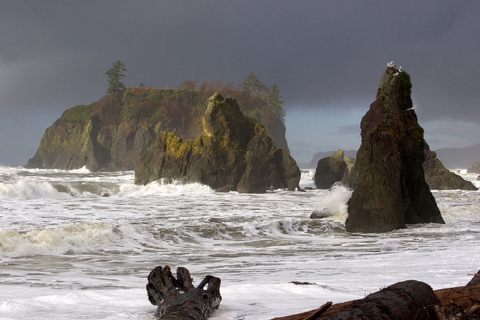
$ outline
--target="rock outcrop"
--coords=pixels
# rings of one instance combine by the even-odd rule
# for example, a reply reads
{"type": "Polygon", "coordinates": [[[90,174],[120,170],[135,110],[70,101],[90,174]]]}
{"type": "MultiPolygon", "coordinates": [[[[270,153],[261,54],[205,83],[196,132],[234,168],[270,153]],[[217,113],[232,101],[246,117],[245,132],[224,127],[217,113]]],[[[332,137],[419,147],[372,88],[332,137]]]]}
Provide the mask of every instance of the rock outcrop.
{"type": "Polygon", "coordinates": [[[468,173],[480,173],[480,160],[479,162],[475,162],[468,170],[468,173]]]}
{"type": "Polygon", "coordinates": [[[344,160],[346,164],[346,168],[344,174],[342,178],[342,184],[354,190],[357,185],[358,178],[358,174],[355,165],[355,160],[353,157],[345,156],[344,160]]]}
{"type": "Polygon", "coordinates": [[[416,114],[412,106],[410,76],[405,72],[389,65],[382,76],[375,100],[361,122],[361,145],[358,151],[355,166],[358,172],[358,183],[348,203],[348,217],[346,221],[346,231],[351,232],[385,232],[406,227],[406,224],[423,223],[444,223],[443,219],[433,196],[425,180],[423,166],[425,160],[423,130],[418,123],[416,114]]]}
{"type": "Polygon", "coordinates": [[[443,166],[442,162],[438,159],[435,152],[430,150],[429,145],[424,141],[425,162],[423,164],[425,175],[425,179],[428,184],[430,189],[437,190],[453,190],[457,189],[466,190],[477,190],[477,189],[472,182],[464,180],[462,177],[452,172],[443,166]]]}
{"type": "Polygon", "coordinates": [[[323,158],[318,161],[314,177],[314,181],[317,188],[322,189],[329,189],[336,183],[340,182],[347,187],[354,188],[356,185],[357,175],[355,167],[354,168],[355,159],[351,157],[345,156],[344,151],[341,149],[333,153],[329,156],[323,158]]]}
{"type": "MultiPolygon", "coordinates": [[[[316,168],[317,165],[319,160],[321,159],[329,156],[336,151],[327,151],[325,152],[318,152],[312,156],[312,160],[310,162],[307,166],[309,168],[316,168]]],[[[357,150],[344,150],[344,155],[355,159],[357,150]]]]}
{"type": "MultiPolygon", "coordinates": [[[[153,146],[158,132],[163,131],[173,132],[183,139],[190,139],[199,135],[202,129],[201,120],[207,100],[214,92],[207,88],[195,89],[182,87],[178,89],[136,88],[130,87],[117,94],[110,94],[91,104],[78,106],[68,109],[45,131],[35,155],[27,162],[27,168],[61,169],[65,170],[76,169],[86,166],[90,171],[114,171],[133,170],[136,162],[145,151],[153,146]]],[[[227,91],[245,104],[242,111],[260,121],[265,127],[274,144],[288,151],[288,147],[285,135],[286,130],[282,117],[271,110],[263,99],[246,93],[241,89],[227,91]]]]}
{"type": "Polygon", "coordinates": [[[318,161],[314,177],[315,184],[317,188],[322,189],[329,189],[337,182],[341,181],[347,166],[346,162],[344,160],[344,154],[343,150],[339,149],[338,151],[333,153],[329,156],[321,159],[318,161]]]}
{"type": "Polygon", "coordinates": [[[185,182],[198,182],[223,191],[234,190],[247,193],[262,193],[269,189],[286,188],[293,190],[299,187],[300,171],[295,161],[286,150],[274,146],[263,125],[251,118],[245,117],[241,111],[236,100],[230,99],[225,100],[218,92],[209,99],[208,106],[202,121],[202,132],[197,138],[184,140],[172,133],[166,132],[159,133],[153,149],[146,152],[137,163],[135,169],[135,184],[146,184],[164,178],[170,178],[185,182]]]}
{"type": "Polygon", "coordinates": [[[146,123],[123,122],[119,119],[120,109],[114,106],[114,101],[109,101],[111,97],[106,97],[95,104],[78,106],[65,111],[61,118],[46,130],[41,140],[35,156],[28,161],[26,168],[34,168],[70,170],[85,167],[91,171],[119,171],[132,170],[136,161],[142,153],[152,146],[156,138],[155,125],[146,123]],[[99,105],[108,107],[100,108],[99,105]]]}

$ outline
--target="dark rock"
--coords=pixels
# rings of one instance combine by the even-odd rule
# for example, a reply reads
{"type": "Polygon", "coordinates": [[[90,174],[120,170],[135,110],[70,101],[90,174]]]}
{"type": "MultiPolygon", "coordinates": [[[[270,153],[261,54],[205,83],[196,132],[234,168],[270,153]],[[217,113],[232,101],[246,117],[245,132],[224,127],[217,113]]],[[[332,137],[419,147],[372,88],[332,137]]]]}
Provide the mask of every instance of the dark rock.
{"type": "Polygon", "coordinates": [[[286,188],[292,190],[299,189],[300,171],[295,161],[286,150],[274,146],[263,125],[253,119],[244,116],[235,100],[229,99],[225,102],[221,95],[215,94],[209,99],[208,106],[202,121],[202,133],[194,139],[184,140],[172,133],[164,132],[159,132],[154,148],[146,152],[137,163],[135,169],[135,184],[146,184],[164,177],[168,177],[185,182],[199,182],[209,186],[214,189],[229,190],[245,193],[262,193],[270,189],[286,188]]]}
{"type": "Polygon", "coordinates": [[[341,182],[345,187],[354,188],[357,183],[357,171],[355,168],[355,159],[345,155],[342,149],[339,149],[327,157],[320,159],[317,164],[314,178],[315,184],[318,189],[330,189],[334,184],[341,182]]]}
{"type": "Polygon", "coordinates": [[[480,173],[480,160],[479,162],[475,162],[468,170],[467,172],[470,173],[480,173]]]}
{"type": "MultiPolygon", "coordinates": [[[[117,95],[110,94],[91,104],[78,106],[65,110],[61,117],[45,131],[35,155],[28,162],[25,167],[69,170],[85,167],[91,171],[118,171],[133,170],[136,162],[145,151],[154,145],[158,131],[172,132],[184,139],[190,139],[199,135],[202,129],[201,119],[208,96],[206,92],[202,93],[198,90],[174,89],[140,88],[129,87],[117,95]]],[[[288,147],[285,135],[286,128],[282,117],[272,111],[263,99],[247,94],[242,90],[234,90],[230,92],[246,103],[243,111],[247,112],[263,123],[274,144],[288,151],[288,147]]]]}
{"type": "Polygon", "coordinates": [[[478,272],[474,274],[472,279],[467,283],[467,286],[480,284],[480,270],[478,271],[476,271],[478,272]]]}
{"type": "Polygon", "coordinates": [[[231,186],[222,186],[224,187],[220,187],[214,190],[217,192],[222,192],[227,193],[231,191],[231,186]]]}
{"type": "Polygon", "coordinates": [[[355,166],[355,159],[351,157],[347,156],[344,159],[344,160],[346,164],[346,168],[343,176],[341,181],[343,185],[344,185],[352,189],[353,189],[357,186],[358,178],[358,174],[357,170],[355,166]]]}
{"type": "Polygon", "coordinates": [[[423,164],[425,175],[425,179],[431,189],[438,190],[453,190],[457,189],[466,190],[477,190],[477,188],[469,181],[464,180],[462,177],[452,172],[443,166],[442,162],[438,159],[435,152],[430,150],[429,145],[424,141],[425,162],[423,164]]]}
{"type": "Polygon", "coordinates": [[[321,219],[329,217],[333,215],[328,209],[324,208],[325,209],[317,210],[313,211],[311,215],[310,214],[310,219],[321,219]]]}
{"type": "MultiPolygon", "coordinates": [[[[306,167],[311,168],[316,168],[317,165],[319,160],[323,158],[328,157],[333,153],[337,152],[335,151],[328,151],[324,152],[319,152],[313,155],[311,162],[307,165],[306,166],[306,167]]],[[[348,156],[354,158],[356,157],[357,150],[344,150],[345,157],[346,156],[348,156]]]]}
{"type": "Polygon", "coordinates": [[[343,149],[339,149],[338,151],[333,153],[329,156],[321,159],[318,162],[314,177],[315,185],[320,189],[329,189],[335,184],[340,182],[341,184],[350,188],[354,188],[357,183],[357,172],[355,166],[355,159],[344,155],[343,149]]]}
{"type": "Polygon", "coordinates": [[[337,182],[341,181],[344,175],[347,165],[344,160],[344,154],[343,150],[339,149],[338,151],[332,154],[328,157],[323,158],[318,161],[314,177],[315,184],[317,188],[322,189],[329,189],[337,182]]]}
{"type": "Polygon", "coordinates": [[[97,117],[91,117],[87,122],[80,123],[56,122],[45,131],[35,156],[28,161],[26,168],[52,168],[64,170],[78,169],[84,166],[91,171],[121,171],[132,170],[135,162],[143,152],[153,145],[156,135],[153,125],[125,123],[121,125],[105,123],[97,117]]]}
{"type": "Polygon", "coordinates": [[[376,98],[361,121],[361,132],[362,142],[357,154],[355,165],[358,172],[358,183],[348,203],[348,217],[346,221],[346,231],[351,232],[385,232],[406,227],[406,224],[419,223],[444,223],[443,219],[433,196],[424,177],[423,163],[425,159],[424,148],[423,130],[419,124],[412,104],[410,76],[405,72],[401,72],[392,66],[387,68],[381,79],[376,98]]]}

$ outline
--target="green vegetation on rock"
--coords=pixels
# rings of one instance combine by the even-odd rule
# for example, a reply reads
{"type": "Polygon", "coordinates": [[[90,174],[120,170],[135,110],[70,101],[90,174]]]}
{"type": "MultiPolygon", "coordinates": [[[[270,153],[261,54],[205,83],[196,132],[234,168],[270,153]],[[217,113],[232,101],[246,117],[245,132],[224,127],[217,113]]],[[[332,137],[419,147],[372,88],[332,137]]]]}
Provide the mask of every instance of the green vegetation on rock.
{"type": "Polygon", "coordinates": [[[219,81],[203,82],[198,86],[196,81],[184,81],[176,88],[126,87],[120,81],[126,68],[118,60],[107,73],[109,80],[108,94],[92,104],[80,105],[66,110],[56,122],[46,130],[35,156],[27,162],[29,167],[37,168],[75,169],[85,166],[92,171],[132,170],[141,153],[150,148],[159,131],[171,132],[183,139],[191,139],[202,133],[202,118],[205,114],[211,96],[216,92],[228,98],[224,103],[230,103],[232,106],[265,126],[275,145],[288,151],[288,146],[285,136],[284,113],[278,87],[272,86],[274,94],[267,95],[268,91],[260,91],[254,94],[232,83],[223,84],[219,81]]]}
{"type": "Polygon", "coordinates": [[[112,67],[106,71],[106,74],[108,78],[108,84],[107,95],[112,94],[119,93],[119,92],[124,90],[125,89],[125,85],[119,80],[124,77],[124,73],[126,70],[125,66],[121,61],[117,60],[117,61],[113,63],[112,67]]]}
{"type": "Polygon", "coordinates": [[[89,104],[87,105],[79,105],[71,108],[64,111],[60,120],[71,123],[82,123],[86,121],[90,118],[92,114],[93,104],[89,104]]]}

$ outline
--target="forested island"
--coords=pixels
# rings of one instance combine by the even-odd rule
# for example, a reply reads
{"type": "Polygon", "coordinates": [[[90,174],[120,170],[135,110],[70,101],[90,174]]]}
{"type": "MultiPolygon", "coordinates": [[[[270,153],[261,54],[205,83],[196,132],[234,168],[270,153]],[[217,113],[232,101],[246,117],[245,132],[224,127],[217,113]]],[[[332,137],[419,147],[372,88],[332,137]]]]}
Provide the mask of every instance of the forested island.
{"type": "Polygon", "coordinates": [[[106,72],[108,79],[108,88],[105,96],[95,102],[76,106],[65,110],[60,118],[47,128],[34,157],[29,160],[25,167],[69,170],[85,167],[91,171],[116,171],[133,170],[135,163],[143,153],[153,145],[158,132],[163,131],[171,132],[186,140],[198,136],[202,129],[201,119],[207,107],[207,101],[216,91],[222,95],[236,100],[242,112],[247,116],[257,120],[264,125],[274,144],[288,152],[284,120],[285,112],[280,90],[276,84],[266,86],[253,72],[247,75],[240,86],[232,82],[224,83],[220,81],[204,81],[200,83],[190,80],[184,81],[174,88],[154,88],[141,84],[137,87],[126,87],[122,82],[126,68],[119,60],[106,72]]]}

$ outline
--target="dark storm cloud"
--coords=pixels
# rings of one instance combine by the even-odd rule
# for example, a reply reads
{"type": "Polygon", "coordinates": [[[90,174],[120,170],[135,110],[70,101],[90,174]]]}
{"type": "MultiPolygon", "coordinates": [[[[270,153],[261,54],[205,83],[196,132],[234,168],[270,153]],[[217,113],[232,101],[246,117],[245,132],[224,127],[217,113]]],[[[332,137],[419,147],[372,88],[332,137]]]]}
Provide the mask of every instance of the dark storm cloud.
{"type": "Polygon", "coordinates": [[[54,120],[68,107],[97,100],[104,94],[107,86],[105,72],[116,59],[121,60],[127,67],[125,84],[135,86],[141,83],[155,87],[176,86],[183,80],[219,80],[239,84],[248,73],[254,71],[265,84],[278,84],[288,108],[358,108],[358,101],[373,101],[378,82],[387,62],[393,59],[412,76],[414,101],[419,104],[418,115],[425,120],[447,118],[480,122],[479,94],[480,82],[480,43],[478,39],[480,28],[480,2],[428,1],[252,1],[107,1],[28,1],[0,0],[0,109],[3,115],[46,111],[54,120]]]}

